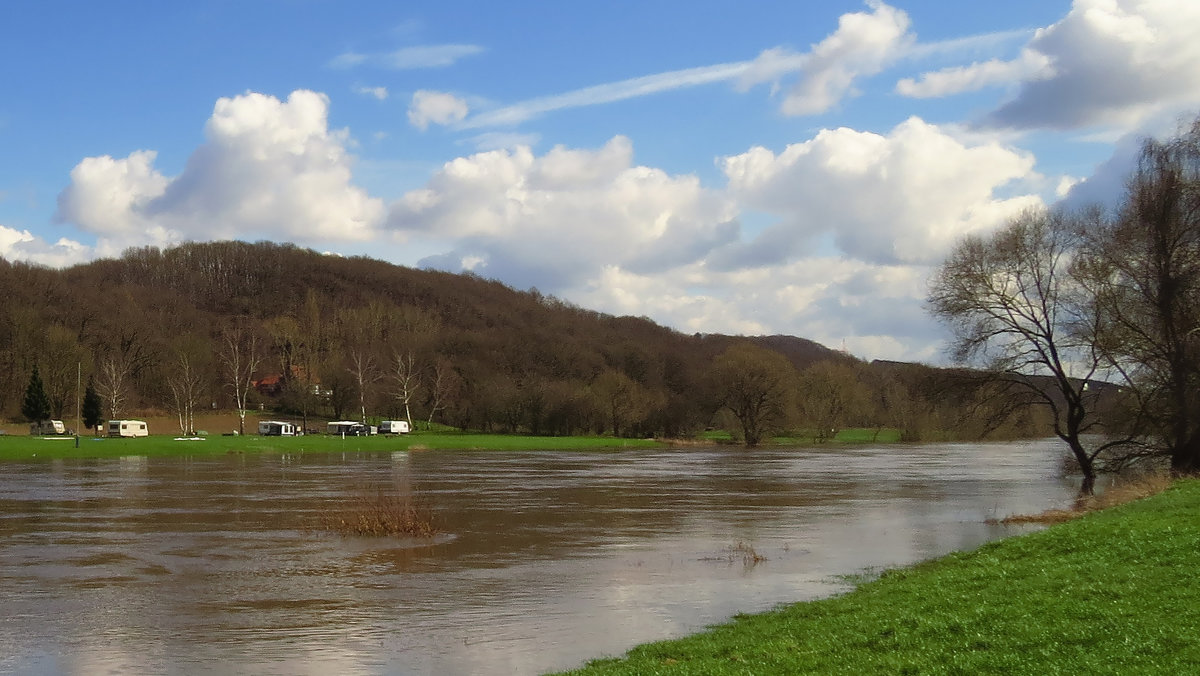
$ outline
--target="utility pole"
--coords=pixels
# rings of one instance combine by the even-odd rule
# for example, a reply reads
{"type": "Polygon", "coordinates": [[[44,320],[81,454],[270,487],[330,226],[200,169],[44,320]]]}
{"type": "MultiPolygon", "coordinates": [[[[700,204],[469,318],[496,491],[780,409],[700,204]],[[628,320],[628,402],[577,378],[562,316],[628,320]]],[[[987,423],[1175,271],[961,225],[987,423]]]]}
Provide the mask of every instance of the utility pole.
{"type": "Polygon", "coordinates": [[[77,383],[76,392],[77,414],[77,424],[75,430],[75,448],[79,449],[79,431],[81,427],[81,396],[80,392],[81,378],[81,362],[77,361],[77,383]]]}

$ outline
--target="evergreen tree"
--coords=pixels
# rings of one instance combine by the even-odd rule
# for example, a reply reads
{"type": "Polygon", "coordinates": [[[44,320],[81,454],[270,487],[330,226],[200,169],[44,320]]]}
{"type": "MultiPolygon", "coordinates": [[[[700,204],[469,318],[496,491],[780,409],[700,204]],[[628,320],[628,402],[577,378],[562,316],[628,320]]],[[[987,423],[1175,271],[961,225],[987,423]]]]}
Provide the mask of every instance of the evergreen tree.
{"type": "Polygon", "coordinates": [[[94,378],[89,375],[89,380],[84,393],[82,404],[82,420],[83,424],[86,429],[92,429],[97,427],[101,421],[103,413],[102,408],[102,401],[95,388],[94,383],[94,378]]]}
{"type": "Polygon", "coordinates": [[[23,416],[31,422],[37,422],[49,419],[51,414],[51,405],[39,373],[37,365],[35,363],[25,394],[21,410],[23,416]]]}

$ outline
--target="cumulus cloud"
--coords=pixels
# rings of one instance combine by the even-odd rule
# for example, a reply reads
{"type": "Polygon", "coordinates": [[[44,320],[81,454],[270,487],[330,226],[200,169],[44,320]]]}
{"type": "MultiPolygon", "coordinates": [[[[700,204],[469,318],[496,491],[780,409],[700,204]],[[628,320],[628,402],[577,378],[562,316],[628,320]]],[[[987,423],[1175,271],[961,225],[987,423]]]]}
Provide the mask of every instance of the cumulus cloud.
{"type": "Polygon", "coordinates": [[[836,257],[812,256],[769,267],[732,271],[712,270],[702,262],[661,273],[637,273],[614,266],[606,267],[591,285],[571,291],[570,297],[585,306],[616,314],[647,315],[687,332],[757,335],[782,333],[801,336],[835,348],[845,345],[854,354],[874,358],[930,361],[937,357],[939,330],[922,309],[928,270],[919,266],[883,266],[836,257]]]}
{"type": "Polygon", "coordinates": [[[854,94],[854,81],[860,77],[875,74],[903,54],[916,38],[908,31],[910,20],[905,12],[875,0],[867,3],[872,12],[848,13],[841,16],[836,30],[806,53],[801,54],[782,48],[766,49],[740,76],[740,83],[744,88],[763,82],[776,82],[784,75],[798,70],[801,74],[782,99],[781,110],[788,115],[810,115],[824,112],[834,107],[847,96],[854,94]]]}
{"type": "Polygon", "coordinates": [[[99,236],[104,243],[118,248],[132,244],[166,244],[188,239],[281,239],[302,242],[363,240],[374,236],[384,214],[383,204],[351,184],[351,159],[346,150],[347,134],[328,129],[326,96],[298,89],[284,101],[257,92],[218,100],[205,128],[206,142],[191,155],[182,174],[169,179],[153,168],[155,153],[141,150],[123,159],[96,157],[83,159],[71,172],[71,184],[59,195],[57,219],[74,223],[99,236]]]}
{"type": "Polygon", "coordinates": [[[93,256],[91,248],[79,242],[63,238],[52,244],[35,236],[29,230],[18,230],[0,225],[0,258],[12,261],[24,261],[52,267],[64,267],[85,262],[93,256]]]}
{"type": "Polygon", "coordinates": [[[821,235],[831,235],[838,248],[849,256],[879,263],[931,261],[941,256],[955,240],[967,233],[993,228],[1019,210],[1042,203],[1035,194],[1001,197],[1002,190],[1017,181],[1035,179],[1033,156],[995,143],[967,145],[937,127],[912,117],[885,136],[843,128],[822,131],[809,141],[788,146],[780,154],[759,146],[722,162],[730,189],[742,207],[761,210],[779,216],[779,222],[742,247],[724,253],[723,266],[751,266],[784,259],[808,247],[821,235]]]}
{"type": "Polygon", "coordinates": [[[688,263],[737,235],[733,206],[727,199],[702,187],[695,176],[672,176],[658,169],[634,165],[630,140],[617,136],[597,150],[580,150],[557,147],[538,157],[528,147],[482,152],[447,163],[422,189],[411,191],[390,207],[389,226],[402,233],[456,238],[457,246],[445,255],[423,261],[429,266],[452,267],[464,260],[474,260],[476,271],[518,285],[554,289],[575,285],[595,275],[605,265],[617,265],[632,269],[669,268],[688,263]]]}
{"type": "Polygon", "coordinates": [[[914,117],[883,135],[846,129],[828,130],[778,151],[758,147],[722,160],[727,185],[707,189],[694,177],[673,175],[634,163],[631,141],[619,136],[597,149],[555,148],[539,156],[526,147],[478,153],[449,162],[423,187],[409,192],[389,207],[388,225],[414,242],[446,242],[440,252],[421,261],[426,266],[455,271],[467,269],[524,288],[532,286],[606,312],[649,316],[688,332],[793,333],[876,358],[933,359],[938,330],[922,308],[928,269],[962,234],[994,228],[1022,208],[1040,204],[1040,198],[1022,191],[1025,182],[1043,184],[1029,155],[977,134],[965,139],[914,117]],[[771,221],[753,238],[742,227],[743,213],[771,221]]]}
{"type": "Polygon", "coordinates": [[[426,90],[418,90],[414,94],[408,110],[408,119],[412,125],[423,131],[427,129],[430,124],[447,125],[461,121],[469,113],[469,107],[466,101],[448,93],[426,90]]]}
{"type": "Polygon", "coordinates": [[[1033,128],[1070,129],[1101,124],[1130,130],[1151,116],[1191,109],[1200,104],[1200,43],[1195,36],[1200,33],[1200,3],[1171,0],[1075,0],[1069,13],[1060,21],[1036,33],[1027,48],[1047,58],[1053,71],[1026,80],[1013,98],[991,113],[985,121],[990,125],[1022,129],[1033,128]]]}

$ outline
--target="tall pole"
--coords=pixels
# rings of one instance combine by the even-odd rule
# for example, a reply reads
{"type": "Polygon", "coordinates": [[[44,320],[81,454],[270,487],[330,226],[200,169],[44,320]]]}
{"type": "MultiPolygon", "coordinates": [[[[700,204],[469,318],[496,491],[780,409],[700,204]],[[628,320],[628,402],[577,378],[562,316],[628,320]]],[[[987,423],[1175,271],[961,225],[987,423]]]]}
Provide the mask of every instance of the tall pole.
{"type": "Polygon", "coordinates": [[[81,377],[81,362],[77,361],[77,385],[76,389],[77,411],[77,424],[75,430],[75,447],[79,448],[79,431],[81,427],[81,397],[80,393],[81,377]]]}

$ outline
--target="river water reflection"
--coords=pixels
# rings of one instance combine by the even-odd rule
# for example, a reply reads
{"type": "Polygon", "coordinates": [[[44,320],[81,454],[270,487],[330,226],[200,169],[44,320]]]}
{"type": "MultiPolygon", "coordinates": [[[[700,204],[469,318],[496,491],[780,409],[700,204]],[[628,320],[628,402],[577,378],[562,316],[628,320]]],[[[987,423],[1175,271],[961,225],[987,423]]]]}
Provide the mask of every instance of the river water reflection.
{"type": "Polygon", "coordinates": [[[637,643],[686,634],[733,615],[840,592],[843,574],[922,560],[1015,532],[986,519],[1063,505],[1076,488],[1059,477],[1059,448],[1047,441],[1009,444],[947,444],[847,449],[737,449],[603,452],[400,452],[389,454],[320,454],[62,461],[0,464],[0,672],[59,674],[130,673],[397,674],[535,673],[578,666],[591,657],[620,654],[637,643]],[[432,502],[448,535],[431,544],[332,535],[311,531],[324,509],[379,488],[415,491],[432,502]],[[741,542],[766,559],[756,563],[733,549],[741,542]]]}

